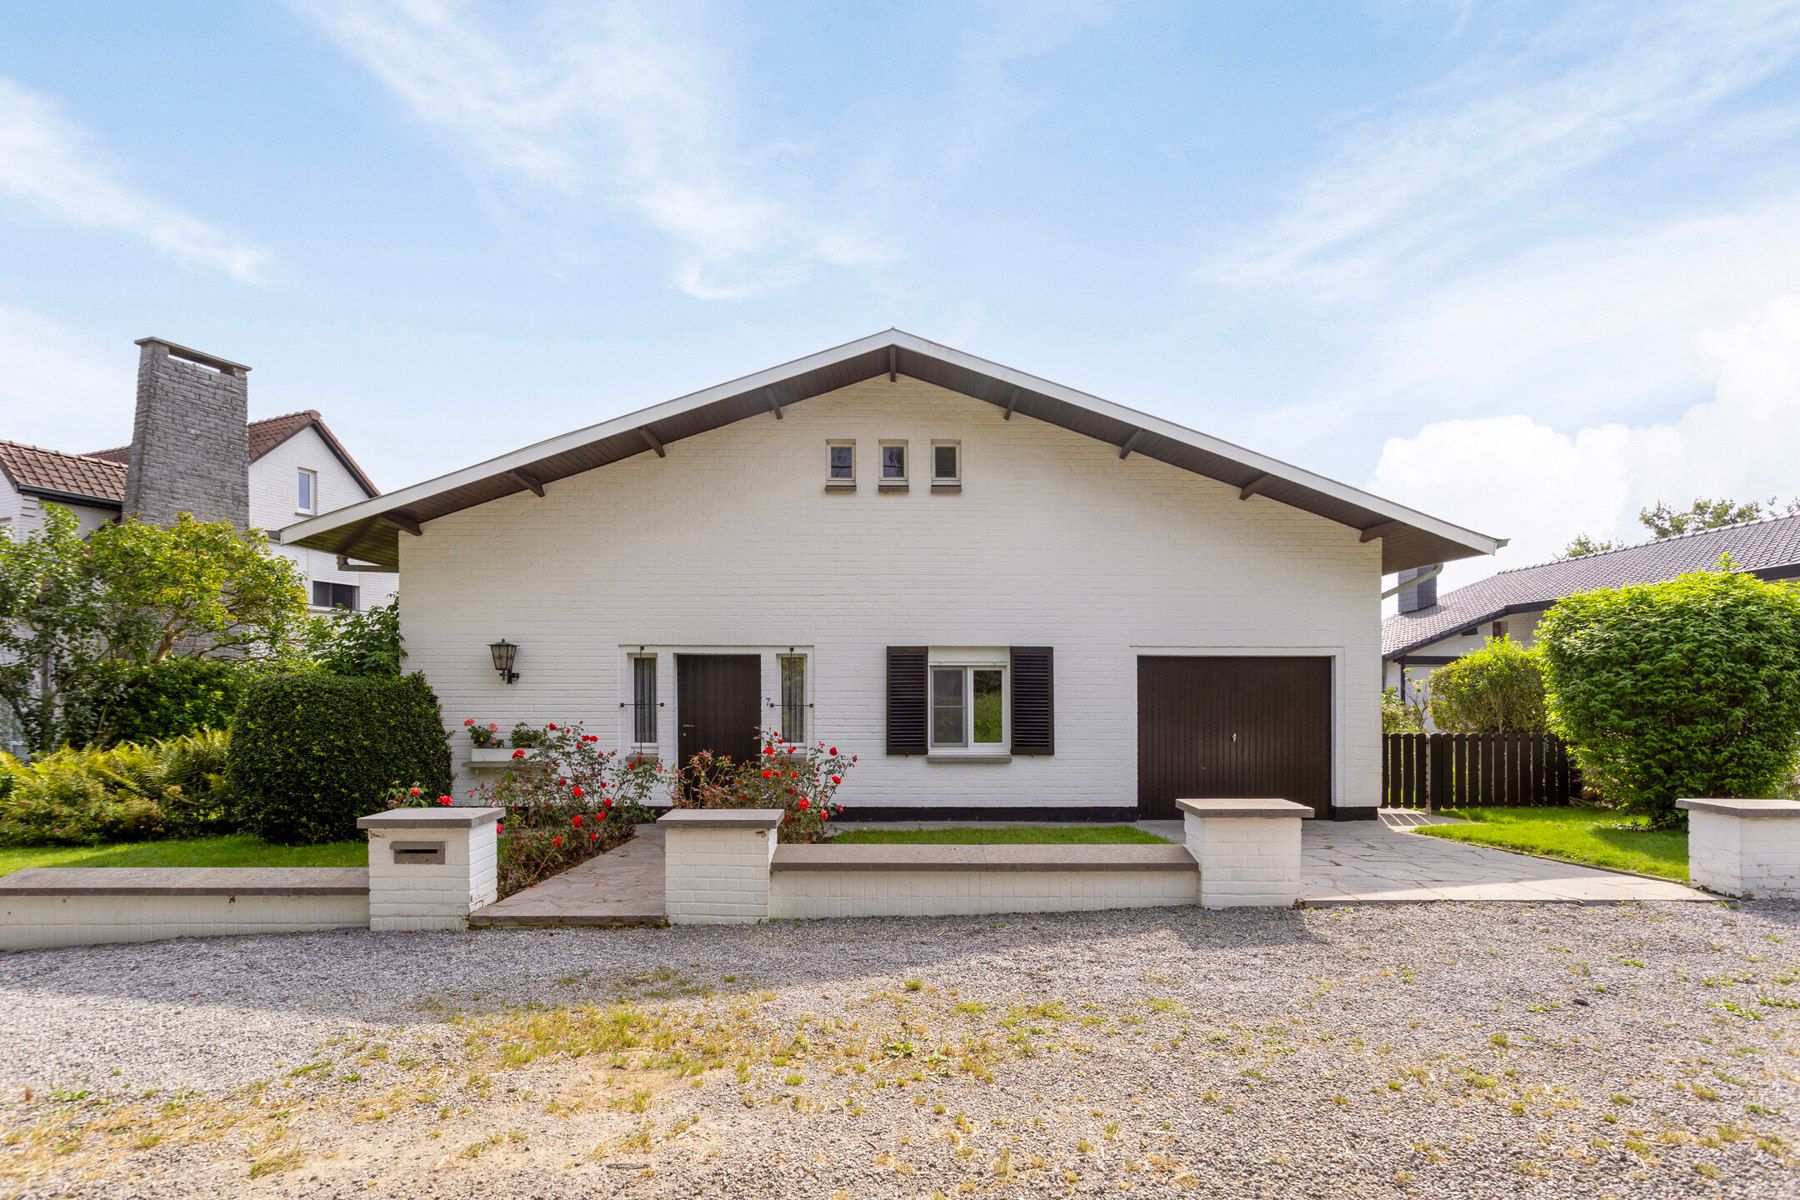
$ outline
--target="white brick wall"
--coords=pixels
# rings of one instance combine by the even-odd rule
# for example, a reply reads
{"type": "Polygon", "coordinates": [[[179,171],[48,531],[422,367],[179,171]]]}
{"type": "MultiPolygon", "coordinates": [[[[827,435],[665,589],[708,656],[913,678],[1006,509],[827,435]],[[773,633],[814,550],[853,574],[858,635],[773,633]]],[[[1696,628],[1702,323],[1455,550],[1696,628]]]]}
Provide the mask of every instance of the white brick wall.
{"type": "Polygon", "coordinates": [[[1200,867],[1200,904],[1209,908],[1248,906],[1292,906],[1299,897],[1301,882],[1301,818],[1268,818],[1200,817],[1191,812],[1184,814],[1186,841],[1200,867]]]}
{"type": "Polygon", "coordinates": [[[1060,871],[938,871],[912,869],[888,871],[774,871],[768,908],[770,917],[799,919],[833,917],[975,915],[993,913],[1052,912],[1191,905],[1200,901],[1201,876],[1193,869],[1162,871],[1128,870],[1060,871]]]}
{"type": "Polygon", "coordinates": [[[347,927],[366,927],[370,921],[367,895],[277,896],[260,895],[238,896],[210,895],[123,896],[97,894],[70,896],[0,896],[0,950],[150,941],[179,937],[304,932],[347,927]]]}
{"type": "Polygon", "coordinates": [[[1334,798],[1340,806],[1375,806],[1379,800],[1379,543],[1360,543],[1356,531],[1261,497],[1240,501],[1234,488],[1107,445],[914,380],[881,378],[720,429],[550,485],[545,499],[525,493],[428,523],[423,537],[400,536],[408,664],[430,676],[463,759],[462,720],[584,720],[611,745],[626,745],[627,649],[659,649],[661,754],[673,760],[677,725],[673,649],[752,649],[764,653],[763,696],[777,697],[774,655],[792,645],[809,653],[815,735],[862,757],[839,798],[848,805],[1130,806],[1136,803],[1136,657],[1142,653],[1308,654],[1334,658],[1334,798]],[[1056,755],[989,766],[885,757],[885,647],[891,644],[946,646],[1053,645],[1055,652],[1056,755]],[[877,443],[896,437],[910,441],[912,489],[903,495],[876,493],[877,443]],[[959,495],[930,492],[928,447],[934,439],[961,440],[964,484],[959,495]],[[857,441],[858,491],[825,494],[827,440],[857,441]],[[507,687],[492,670],[486,644],[504,636],[519,644],[519,683],[507,687]]]}
{"type": "Polygon", "coordinates": [[[369,829],[369,927],[375,930],[437,930],[466,928],[469,913],[496,900],[497,843],[494,820],[484,820],[471,827],[369,829]],[[395,863],[394,843],[419,844],[443,842],[445,847],[443,864],[395,863]]]}
{"type": "Polygon", "coordinates": [[[1718,812],[1696,810],[1689,813],[1689,854],[1690,880],[1695,886],[1726,895],[1764,899],[1800,897],[1800,804],[1793,805],[1793,815],[1740,817],[1718,812]]]}
{"type": "Polygon", "coordinates": [[[773,828],[742,829],[684,828],[676,819],[684,814],[677,813],[665,818],[665,901],[668,920],[673,924],[753,923],[769,916],[770,864],[778,839],[773,828]]]}

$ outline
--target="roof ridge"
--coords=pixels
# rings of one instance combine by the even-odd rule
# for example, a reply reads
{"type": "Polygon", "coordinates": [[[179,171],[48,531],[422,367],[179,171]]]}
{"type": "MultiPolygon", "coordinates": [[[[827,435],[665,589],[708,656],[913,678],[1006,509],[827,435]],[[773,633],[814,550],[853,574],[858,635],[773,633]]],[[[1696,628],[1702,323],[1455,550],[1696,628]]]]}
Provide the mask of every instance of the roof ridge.
{"type": "Polygon", "coordinates": [[[321,415],[317,409],[308,409],[261,418],[254,419],[247,421],[247,425],[254,425],[265,424],[299,417],[303,417],[315,420],[322,420],[321,415]]]}
{"type": "Polygon", "coordinates": [[[9,446],[64,458],[75,458],[99,464],[109,468],[124,470],[126,465],[98,457],[93,453],[72,452],[57,450],[11,439],[0,439],[0,446],[9,446]]]}
{"type": "Polygon", "coordinates": [[[1679,533],[1582,555],[1559,558],[1499,571],[1489,578],[1538,569],[1563,563],[1595,559],[1628,551],[1779,521],[1800,519],[1800,512],[1770,515],[1725,525],[1685,531],[1679,533]]]}

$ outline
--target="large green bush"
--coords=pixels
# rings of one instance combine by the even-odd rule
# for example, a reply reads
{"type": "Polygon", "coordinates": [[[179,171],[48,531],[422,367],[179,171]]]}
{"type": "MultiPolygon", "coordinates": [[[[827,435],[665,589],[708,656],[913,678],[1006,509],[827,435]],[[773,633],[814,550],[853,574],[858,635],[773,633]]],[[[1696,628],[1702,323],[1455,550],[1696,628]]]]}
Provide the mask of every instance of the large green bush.
{"type": "Polygon", "coordinates": [[[1539,646],[1548,678],[1552,727],[1570,743],[1587,785],[1604,799],[1649,814],[1658,824],[1678,821],[1677,798],[1775,796],[1800,751],[1800,590],[1790,584],[1770,584],[1732,570],[1727,559],[1718,570],[1689,574],[1667,582],[1591,592],[1566,598],[1552,607],[1538,626],[1539,646]]]}
{"type": "Polygon", "coordinates": [[[383,809],[390,788],[415,782],[434,795],[452,787],[449,750],[437,699],[421,674],[398,679],[337,676],[319,673],[286,673],[267,676],[252,683],[234,722],[230,770],[243,827],[269,841],[284,844],[312,844],[356,837],[356,818],[383,809]]]}
{"type": "Polygon", "coordinates": [[[88,844],[203,835],[230,831],[232,806],[226,773],[228,737],[221,731],[203,731],[185,737],[141,745],[124,743],[109,749],[62,749],[25,763],[0,755],[0,845],[88,844]]]}
{"type": "Polygon", "coordinates": [[[228,729],[257,667],[245,662],[192,658],[175,658],[154,662],[113,661],[99,664],[64,701],[63,735],[71,745],[109,746],[119,743],[140,743],[179,737],[204,729],[228,729]]]}
{"type": "Polygon", "coordinates": [[[1433,671],[1429,678],[1429,703],[1433,722],[1440,731],[1460,733],[1541,733],[1547,729],[1546,692],[1542,666],[1537,654],[1504,637],[1490,639],[1485,646],[1433,671]]]}

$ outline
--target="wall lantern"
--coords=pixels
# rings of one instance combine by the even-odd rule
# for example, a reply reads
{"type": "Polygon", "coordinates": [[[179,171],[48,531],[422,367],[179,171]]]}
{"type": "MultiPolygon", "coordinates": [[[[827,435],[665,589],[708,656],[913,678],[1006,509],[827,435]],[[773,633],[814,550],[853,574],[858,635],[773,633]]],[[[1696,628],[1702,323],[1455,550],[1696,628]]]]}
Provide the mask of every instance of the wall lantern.
{"type": "Polygon", "coordinates": [[[493,666],[507,684],[514,684],[520,676],[513,669],[519,647],[503,638],[499,641],[489,645],[493,666]]]}

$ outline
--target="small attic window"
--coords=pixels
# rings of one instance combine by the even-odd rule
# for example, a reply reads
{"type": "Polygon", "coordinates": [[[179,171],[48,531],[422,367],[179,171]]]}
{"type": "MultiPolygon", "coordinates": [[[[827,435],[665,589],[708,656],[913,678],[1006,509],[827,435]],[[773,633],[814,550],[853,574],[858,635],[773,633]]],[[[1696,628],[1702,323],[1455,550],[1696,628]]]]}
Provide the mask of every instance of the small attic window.
{"type": "Polygon", "coordinates": [[[850,489],[855,487],[855,441],[833,441],[828,443],[828,468],[827,487],[835,489],[850,489]]]}
{"type": "Polygon", "coordinates": [[[302,468],[297,470],[297,490],[296,511],[305,514],[317,513],[317,479],[316,472],[302,468]]]}
{"type": "Polygon", "coordinates": [[[932,478],[931,483],[933,491],[955,491],[960,489],[961,480],[960,465],[960,443],[953,441],[940,441],[932,443],[932,478]]]}

